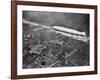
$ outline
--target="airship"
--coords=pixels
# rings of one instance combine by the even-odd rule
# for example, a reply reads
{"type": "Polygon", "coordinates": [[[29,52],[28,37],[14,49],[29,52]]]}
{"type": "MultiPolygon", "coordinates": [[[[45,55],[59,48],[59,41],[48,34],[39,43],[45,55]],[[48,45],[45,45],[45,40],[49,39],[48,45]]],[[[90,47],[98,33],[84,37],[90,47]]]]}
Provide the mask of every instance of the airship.
{"type": "Polygon", "coordinates": [[[85,32],[81,32],[73,29],[67,28],[60,26],[52,26],[52,29],[65,32],[67,33],[79,35],[86,36],[86,33],[85,32]]]}

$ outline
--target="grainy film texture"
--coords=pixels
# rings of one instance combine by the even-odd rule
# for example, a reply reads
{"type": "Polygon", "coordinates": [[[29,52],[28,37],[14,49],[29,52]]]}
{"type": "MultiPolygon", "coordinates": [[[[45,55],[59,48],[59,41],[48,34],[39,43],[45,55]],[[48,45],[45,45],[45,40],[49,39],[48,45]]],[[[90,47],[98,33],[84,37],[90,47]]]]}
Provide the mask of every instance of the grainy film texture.
{"type": "Polygon", "coordinates": [[[36,11],[23,11],[22,14],[23,15],[22,19],[22,23],[23,29],[22,33],[23,37],[22,42],[23,40],[23,50],[22,55],[23,55],[22,59],[23,63],[22,62],[23,69],[36,68],[48,68],[59,67],[84,66],[89,66],[89,41],[90,43],[89,36],[90,36],[89,31],[89,14],[71,13],[54,12],[36,11]]]}

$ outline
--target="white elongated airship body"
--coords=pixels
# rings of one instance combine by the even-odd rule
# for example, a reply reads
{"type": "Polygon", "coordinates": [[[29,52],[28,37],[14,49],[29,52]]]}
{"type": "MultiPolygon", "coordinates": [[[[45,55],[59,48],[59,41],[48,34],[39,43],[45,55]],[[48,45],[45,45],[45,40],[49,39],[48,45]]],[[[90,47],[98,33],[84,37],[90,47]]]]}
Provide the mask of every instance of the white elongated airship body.
{"type": "Polygon", "coordinates": [[[63,31],[67,33],[69,33],[81,35],[85,36],[87,34],[84,32],[82,32],[68,28],[65,28],[61,26],[52,26],[52,28],[58,30],[63,31]]]}

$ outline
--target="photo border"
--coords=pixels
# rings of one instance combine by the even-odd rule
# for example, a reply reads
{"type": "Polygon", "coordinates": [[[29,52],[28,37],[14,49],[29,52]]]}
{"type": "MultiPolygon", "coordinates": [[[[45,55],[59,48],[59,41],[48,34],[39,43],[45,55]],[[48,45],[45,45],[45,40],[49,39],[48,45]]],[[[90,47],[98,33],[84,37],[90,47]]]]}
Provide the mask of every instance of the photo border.
{"type": "Polygon", "coordinates": [[[75,4],[71,4],[57,3],[41,2],[24,1],[23,1],[11,1],[11,78],[14,79],[19,79],[32,78],[36,78],[49,77],[53,77],[66,76],[81,75],[97,74],[97,6],[95,5],[87,5],[75,4]],[[43,74],[39,74],[23,75],[17,75],[17,5],[25,5],[42,6],[53,7],[57,7],[70,8],[74,8],[89,9],[94,9],[94,71],[89,71],[79,72],[75,72],[59,73],[55,73],[43,74]]]}

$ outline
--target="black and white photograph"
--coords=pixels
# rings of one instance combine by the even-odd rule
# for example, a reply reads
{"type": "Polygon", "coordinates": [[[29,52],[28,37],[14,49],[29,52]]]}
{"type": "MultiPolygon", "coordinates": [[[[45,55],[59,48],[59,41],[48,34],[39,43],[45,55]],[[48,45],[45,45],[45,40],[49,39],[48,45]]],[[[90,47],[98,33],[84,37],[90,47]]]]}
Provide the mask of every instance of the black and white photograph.
{"type": "Polygon", "coordinates": [[[71,76],[74,75],[79,75],[96,74],[97,72],[97,23],[96,25],[97,19],[97,7],[92,5],[88,5],[68,4],[55,3],[37,2],[15,1],[13,2],[12,3],[12,25],[11,29],[12,33],[12,45],[11,64],[11,75],[13,79],[33,78],[46,77],[71,76]]]}
{"type": "Polygon", "coordinates": [[[89,66],[89,46],[90,42],[89,26],[89,14],[72,13],[56,12],[37,11],[23,11],[22,14],[22,22],[23,42],[23,64],[22,62],[23,66],[24,69],[31,68],[47,68],[60,67],[79,66],[89,66]]]}

